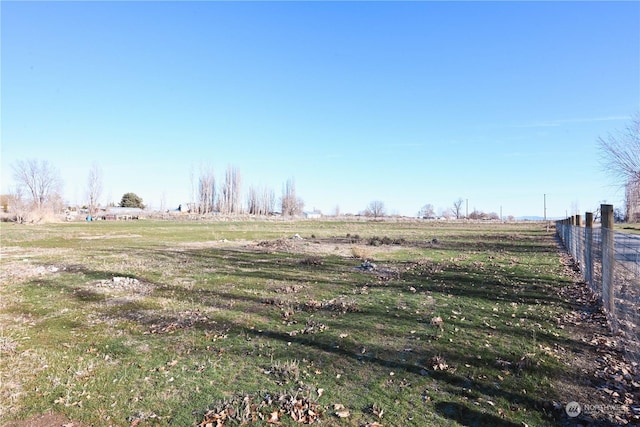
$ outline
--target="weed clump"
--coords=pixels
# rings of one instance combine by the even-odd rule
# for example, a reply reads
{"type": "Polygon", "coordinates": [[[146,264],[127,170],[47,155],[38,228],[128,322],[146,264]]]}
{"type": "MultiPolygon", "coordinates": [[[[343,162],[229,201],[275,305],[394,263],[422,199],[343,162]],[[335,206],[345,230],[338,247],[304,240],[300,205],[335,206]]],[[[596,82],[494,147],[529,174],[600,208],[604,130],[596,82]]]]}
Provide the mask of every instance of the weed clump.
{"type": "Polygon", "coordinates": [[[317,256],[309,256],[300,261],[301,264],[311,266],[318,266],[323,265],[323,261],[321,257],[317,256]]]}
{"type": "Polygon", "coordinates": [[[371,259],[371,255],[370,251],[363,247],[357,246],[353,246],[351,249],[352,256],[357,259],[363,260],[364,261],[370,259],[371,259]]]}
{"type": "Polygon", "coordinates": [[[352,234],[348,233],[347,232],[346,237],[349,241],[349,243],[360,243],[362,239],[361,238],[358,234],[350,235],[352,234]]]}
{"type": "Polygon", "coordinates": [[[298,381],[300,374],[300,365],[298,360],[292,360],[283,362],[276,361],[265,373],[274,375],[278,384],[281,384],[298,381]]]}
{"type": "Polygon", "coordinates": [[[374,236],[368,240],[368,244],[371,246],[394,245],[402,245],[406,243],[406,240],[403,238],[396,238],[394,239],[387,236],[382,237],[374,236]]]}

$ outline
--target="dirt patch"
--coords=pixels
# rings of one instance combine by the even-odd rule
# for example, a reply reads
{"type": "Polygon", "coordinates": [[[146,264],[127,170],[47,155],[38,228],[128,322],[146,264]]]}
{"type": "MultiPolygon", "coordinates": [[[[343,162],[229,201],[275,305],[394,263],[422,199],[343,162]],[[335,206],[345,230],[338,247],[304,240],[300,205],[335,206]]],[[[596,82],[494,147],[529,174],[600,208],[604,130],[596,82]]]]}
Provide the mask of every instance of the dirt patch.
{"type": "Polygon", "coordinates": [[[624,347],[620,338],[612,334],[600,301],[591,291],[586,283],[580,281],[580,276],[576,273],[571,260],[568,256],[562,255],[569,274],[574,278],[574,283],[559,290],[559,296],[570,302],[572,307],[570,312],[558,319],[558,326],[566,331],[572,340],[572,344],[565,347],[558,347],[554,351],[575,375],[556,379],[556,391],[560,397],[560,402],[556,402],[555,407],[564,425],[614,426],[627,425],[640,425],[640,367],[626,360],[624,356],[624,347]],[[577,416],[569,417],[566,410],[569,402],[577,402],[580,406],[577,416]]]}
{"type": "Polygon", "coordinates": [[[136,234],[107,234],[105,235],[97,235],[81,236],[77,237],[77,239],[82,240],[95,240],[116,239],[139,238],[143,236],[136,234]]]}
{"type": "Polygon", "coordinates": [[[91,283],[91,287],[97,291],[108,294],[118,292],[125,292],[135,294],[141,294],[143,295],[150,294],[153,289],[152,285],[131,277],[122,277],[116,276],[112,278],[91,283]]]}
{"type": "Polygon", "coordinates": [[[31,258],[43,256],[59,256],[69,251],[65,249],[51,249],[12,247],[2,247],[0,253],[0,258],[2,261],[2,267],[0,270],[0,283],[19,283],[35,277],[39,277],[59,272],[65,268],[63,266],[53,265],[34,264],[31,258]]]}
{"type": "Polygon", "coordinates": [[[254,245],[258,248],[263,250],[267,252],[299,252],[298,248],[299,248],[302,238],[298,237],[299,238],[281,238],[273,240],[266,240],[258,242],[254,245]]]}
{"type": "Polygon", "coordinates": [[[26,420],[10,422],[3,427],[82,427],[82,424],[69,420],[66,416],[54,413],[47,413],[30,418],[26,420]]]}

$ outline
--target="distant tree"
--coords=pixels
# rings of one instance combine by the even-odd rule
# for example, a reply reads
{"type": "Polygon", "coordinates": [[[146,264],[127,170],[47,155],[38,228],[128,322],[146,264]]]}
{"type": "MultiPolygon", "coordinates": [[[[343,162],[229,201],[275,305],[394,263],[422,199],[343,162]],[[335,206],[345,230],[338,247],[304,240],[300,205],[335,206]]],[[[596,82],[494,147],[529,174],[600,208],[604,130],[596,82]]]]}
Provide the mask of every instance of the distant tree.
{"type": "Polygon", "coordinates": [[[377,200],[369,203],[367,207],[364,212],[365,216],[375,218],[384,217],[386,213],[385,207],[383,202],[377,200]]]}
{"type": "Polygon", "coordinates": [[[295,216],[299,215],[303,213],[304,206],[304,202],[301,198],[297,197],[295,183],[294,179],[290,177],[283,186],[281,201],[281,209],[282,215],[287,216],[295,216]]]}
{"type": "Polygon", "coordinates": [[[614,222],[619,223],[626,222],[627,220],[626,214],[624,210],[619,208],[615,208],[614,211],[614,222]]]}
{"type": "Polygon", "coordinates": [[[473,220],[482,219],[484,214],[484,213],[475,209],[469,214],[469,219],[475,219],[473,220]]]}
{"type": "Polygon", "coordinates": [[[219,211],[224,214],[237,214],[241,213],[242,208],[240,196],[241,196],[241,176],[238,169],[229,165],[227,168],[220,196],[218,199],[218,203],[219,211]]]}
{"type": "Polygon", "coordinates": [[[435,211],[433,205],[429,204],[425,204],[420,210],[418,214],[419,217],[424,218],[430,218],[435,217],[435,211]]]}
{"type": "Polygon", "coordinates": [[[198,183],[198,211],[202,214],[207,214],[212,212],[215,206],[216,190],[216,183],[213,168],[202,166],[198,183]]]}
{"type": "Polygon", "coordinates": [[[124,207],[139,208],[144,209],[143,199],[141,198],[134,193],[129,192],[124,194],[120,202],[120,207],[124,207]]]}
{"type": "Polygon", "coordinates": [[[98,201],[102,194],[103,185],[102,180],[102,171],[98,163],[94,162],[89,171],[88,179],[87,184],[87,191],[88,207],[90,215],[94,216],[99,205],[98,201]]]}
{"type": "Polygon", "coordinates": [[[0,207],[3,213],[8,213],[9,211],[9,204],[11,199],[11,195],[5,194],[1,195],[0,196],[0,207]]]}
{"type": "Polygon", "coordinates": [[[450,209],[446,208],[441,208],[437,211],[439,212],[439,216],[443,218],[449,219],[452,217],[452,213],[450,209]]]}
{"type": "Polygon", "coordinates": [[[497,212],[491,212],[487,214],[488,219],[495,220],[499,220],[501,219],[497,212]]]}
{"type": "Polygon", "coordinates": [[[26,219],[28,212],[28,207],[23,194],[23,188],[17,185],[11,192],[8,196],[7,205],[7,211],[11,212],[14,216],[14,218],[17,223],[24,223],[26,219]]]}
{"type": "Polygon", "coordinates": [[[456,219],[460,219],[462,215],[462,206],[464,202],[465,201],[461,198],[460,198],[453,202],[453,207],[451,210],[456,219]]]}
{"type": "Polygon", "coordinates": [[[13,167],[14,177],[21,193],[23,189],[31,198],[32,203],[35,208],[40,209],[53,200],[56,199],[61,185],[61,181],[59,173],[56,168],[47,161],[43,160],[30,159],[28,160],[18,160],[13,167]]]}
{"type": "Polygon", "coordinates": [[[254,215],[267,215],[274,211],[275,204],[275,194],[272,190],[265,187],[261,188],[250,186],[247,198],[247,209],[249,214],[254,215]]]}

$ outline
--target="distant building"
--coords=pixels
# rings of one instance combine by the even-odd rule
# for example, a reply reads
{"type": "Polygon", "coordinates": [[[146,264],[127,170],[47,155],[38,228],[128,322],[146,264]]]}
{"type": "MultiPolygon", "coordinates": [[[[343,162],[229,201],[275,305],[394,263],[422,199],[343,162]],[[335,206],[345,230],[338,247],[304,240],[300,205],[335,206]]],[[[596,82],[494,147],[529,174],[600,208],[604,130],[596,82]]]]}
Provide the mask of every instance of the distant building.
{"type": "Polygon", "coordinates": [[[144,212],[141,208],[118,207],[108,207],[105,212],[97,217],[104,220],[136,220],[143,216],[144,212]]]}
{"type": "Polygon", "coordinates": [[[318,219],[322,217],[322,213],[320,211],[316,210],[315,210],[311,212],[304,212],[304,217],[308,219],[318,219]]]}
{"type": "Polygon", "coordinates": [[[627,221],[630,222],[636,223],[640,222],[640,179],[638,180],[628,182],[626,188],[626,211],[627,221]]]}

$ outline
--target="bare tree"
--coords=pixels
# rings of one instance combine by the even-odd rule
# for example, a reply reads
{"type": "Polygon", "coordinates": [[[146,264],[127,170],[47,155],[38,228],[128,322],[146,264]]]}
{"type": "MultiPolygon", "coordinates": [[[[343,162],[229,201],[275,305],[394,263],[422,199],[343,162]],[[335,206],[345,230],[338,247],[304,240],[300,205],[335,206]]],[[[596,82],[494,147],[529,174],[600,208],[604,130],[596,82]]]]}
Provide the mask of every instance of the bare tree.
{"type": "Polygon", "coordinates": [[[21,187],[17,187],[12,190],[9,196],[9,202],[11,206],[11,211],[15,217],[15,221],[20,224],[25,222],[28,213],[27,204],[24,199],[23,193],[21,187]]]}
{"type": "Polygon", "coordinates": [[[241,177],[239,170],[233,166],[228,166],[226,171],[225,178],[219,199],[218,200],[219,211],[224,214],[240,214],[242,209],[240,197],[241,177]]]}
{"type": "Polygon", "coordinates": [[[212,166],[205,167],[201,167],[198,185],[198,211],[202,214],[207,214],[212,212],[215,206],[216,188],[216,184],[214,172],[212,166]]]}
{"type": "Polygon", "coordinates": [[[452,215],[452,213],[450,209],[446,208],[438,208],[439,216],[443,218],[450,219],[452,215]]]}
{"type": "Polygon", "coordinates": [[[25,192],[31,196],[32,202],[35,208],[39,209],[44,207],[48,202],[52,200],[59,190],[61,185],[61,181],[59,173],[55,167],[45,160],[39,161],[35,159],[20,160],[13,166],[14,176],[18,186],[26,190],[25,192]]]}
{"type": "Polygon", "coordinates": [[[89,171],[87,186],[87,194],[89,213],[92,216],[94,216],[96,212],[99,205],[99,198],[101,197],[103,188],[102,171],[98,163],[94,162],[91,167],[89,171]]]}
{"type": "Polygon", "coordinates": [[[460,198],[453,202],[453,207],[451,210],[456,219],[460,219],[462,215],[462,206],[464,202],[465,201],[461,198],[460,198]]]}
{"type": "Polygon", "coordinates": [[[295,182],[293,178],[287,180],[283,187],[282,195],[281,200],[281,207],[282,215],[287,216],[294,216],[299,215],[303,212],[304,206],[304,202],[301,198],[297,197],[296,192],[295,182]]]}
{"type": "Polygon", "coordinates": [[[625,201],[626,209],[625,216],[627,221],[632,222],[640,222],[640,180],[633,182],[629,182],[626,187],[625,196],[625,201]]]}
{"type": "Polygon", "coordinates": [[[275,202],[275,193],[266,187],[260,188],[251,186],[248,193],[247,202],[248,213],[252,215],[268,215],[274,210],[275,202]]]}
{"type": "Polygon", "coordinates": [[[386,212],[384,204],[382,201],[377,201],[377,200],[369,203],[367,207],[364,212],[365,216],[376,218],[383,217],[385,216],[386,212]]]}
{"type": "Polygon", "coordinates": [[[625,187],[626,216],[628,221],[637,221],[640,217],[640,113],[637,113],[623,131],[613,134],[609,134],[606,139],[602,137],[598,138],[598,145],[601,155],[601,162],[603,169],[612,175],[621,185],[625,187]]]}
{"type": "Polygon", "coordinates": [[[420,210],[418,214],[419,217],[424,218],[431,218],[435,217],[435,212],[434,208],[432,204],[425,204],[420,210]]]}
{"type": "Polygon", "coordinates": [[[275,191],[272,189],[264,187],[263,192],[262,200],[264,208],[264,214],[268,215],[275,211],[276,200],[275,191]]]}
{"type": "Polygon", "coordinates": [[[258,190],[254,186],[250,186],[248,191],[247,200],[247,212],[251,215],[259,215],[259,201],[258,190]]]}
{"type": "Polygon", "coordinates": [[[604,170],[610,173],[616,178],[621,180],[622,185],[626,185],[630,182],[636,182],[640,181],[640,113],[638,113],[626,127],[625,129],[617,134],[609,134],[606,138],[598,137],[598,144],[601,154],[601,160],[604,170]]]}

